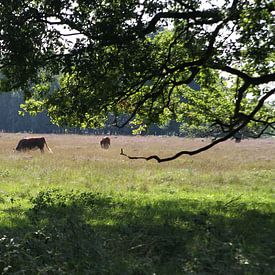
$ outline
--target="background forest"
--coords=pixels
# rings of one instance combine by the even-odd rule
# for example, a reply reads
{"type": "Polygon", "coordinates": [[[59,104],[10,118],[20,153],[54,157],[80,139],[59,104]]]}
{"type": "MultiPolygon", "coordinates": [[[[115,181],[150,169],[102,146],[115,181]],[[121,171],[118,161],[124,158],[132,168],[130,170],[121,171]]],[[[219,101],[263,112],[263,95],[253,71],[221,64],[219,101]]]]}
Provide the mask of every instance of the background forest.
{"type": "MultiPolygon", "coordinates": [[[[134,128],[130,125],[120,128],[106,124],[105,127],[94,129],[90,128],[86,129],[74,128],[64,128],[53,124],[45,111],[33,116],[28,113],[24,113],[20,115],[21,110],[20,105],[24,103],[24,97],[22,93],[18,92],[8,92],[4,93],[0,93],[0,131],[5,132],[18,132],[41,133],[67,133],[90,134],[94,134],[131,135],[134,128]]],[[[212,137],[219,136],[219,132],[210,132],[206,126],[196,127],[185,127],[184,124],[179,123],[172,119],[167,125],[160,127],[153,123],[147,130],[146,134],[153,135],[170,135],[196,137],[212,137]]],[[[242,138],[249,138],[252,132],[257,133],[257,129],[256,128],[249,131],[247,129],[241,132],[242,138]]],[[[194,90],[198,88],[194,83],[193,85],[194,90]]],[[[122,120],[125,116],[121,116],[122,120]]],[[[112,121],[111,116],[109,121],[112,121]]],[[[145,132],[140,133],[145,135],[145,132]]]]}
{"type": "MultiPolygon", "coordinates": [[[[9,92],[7,93],[0,93],[0,130],[4,132],[21,132],[44,133],[68,133],[91,134],[117,134],[128,135],[132,133],[130,126],[120,129],[113,126],[107,125],[103,128],[97,129],[92,129],[68,128],[58,127],[51,122],[49,117],[46,112],[38,113],[37,115],[33,116],[25,112],[23,116],[19,114],[20,110],[20,104],[24,104],[24,98],[22,93],[18,92],[9,92]]],[[[157,135],[180,135],[180,124],[175,122],[176,121],[172,121],[165,127],[161,128],[156,125],[152,125],[148,130],[148,134],[157,135]]]]}

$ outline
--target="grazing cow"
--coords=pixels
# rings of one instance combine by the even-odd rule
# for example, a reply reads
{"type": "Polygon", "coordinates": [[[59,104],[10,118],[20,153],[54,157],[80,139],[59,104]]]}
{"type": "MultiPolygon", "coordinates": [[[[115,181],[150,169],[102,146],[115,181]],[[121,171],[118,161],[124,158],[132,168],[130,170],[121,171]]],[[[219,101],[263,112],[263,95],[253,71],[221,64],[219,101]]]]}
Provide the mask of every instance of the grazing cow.
{"type": "Polygon", "coordinates": [[[109,137],[105,137],[103,138],[102,138],[100,142],[101,148],[106,149],[108,149],[110,146],[110,138],[109,137]]]}
{"type": "Polygon", "coordinates": [[[44,137],[38,137],[36,138],[25,138],[20,140],[16,148],[16,150],[20,152],[24,152],[28,150],[33,150],[40,149],[41,153],[44,153],[44,145],[46,146],[50,153],[52,153],[52,151],[48,146],[44,137]]]}

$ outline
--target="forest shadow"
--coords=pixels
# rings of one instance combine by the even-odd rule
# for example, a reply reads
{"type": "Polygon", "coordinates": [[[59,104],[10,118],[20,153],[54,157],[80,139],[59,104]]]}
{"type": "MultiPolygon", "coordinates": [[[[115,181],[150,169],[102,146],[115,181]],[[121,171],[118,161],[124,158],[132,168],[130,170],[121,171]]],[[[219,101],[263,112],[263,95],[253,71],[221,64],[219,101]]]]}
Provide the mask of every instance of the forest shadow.
{"type": "Polygon", "coordinates": [[[32,201],[33,207],[17,220],[13,218],[13,227],[0,226],[0,251],[1,255],[0,268],[2,274],[22,273],[27,274],[164,274],[273,274],[275,266],[275,213],[264,213],[256,208],[252,209],[247,205],[236,200],[229,204],[222,202],[204,202],[185,199],[140,202],[136,199],[116,198],[100,194],[71,192],[65,194],[58,191],[40,192],[32,201]]]}

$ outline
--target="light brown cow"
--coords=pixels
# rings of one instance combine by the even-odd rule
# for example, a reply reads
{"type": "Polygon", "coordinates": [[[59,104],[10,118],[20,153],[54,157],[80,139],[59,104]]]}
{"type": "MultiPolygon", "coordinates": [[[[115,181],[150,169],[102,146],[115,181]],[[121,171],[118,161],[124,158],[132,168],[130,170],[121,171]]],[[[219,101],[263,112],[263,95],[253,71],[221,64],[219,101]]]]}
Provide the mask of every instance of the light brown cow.
{"type": "Polygon", "coordinates": [[[34,138],[25,138],[20,140],[16,148],[16,150],[20,152],[24,152],[28,150],[33,150],[40,149],[41,153],[44,153],[44,147],[45,145],[51,154],[52,152],[51,148],[49,148],[44,137],[36,137],[34,138]]]}
{"type": "Polygon", "coordinates": [[[110,138],[106,136],[107,137],[102,138],[100,142],[101,148],[106,149],[108,149],[110,146],[110,138]]]}

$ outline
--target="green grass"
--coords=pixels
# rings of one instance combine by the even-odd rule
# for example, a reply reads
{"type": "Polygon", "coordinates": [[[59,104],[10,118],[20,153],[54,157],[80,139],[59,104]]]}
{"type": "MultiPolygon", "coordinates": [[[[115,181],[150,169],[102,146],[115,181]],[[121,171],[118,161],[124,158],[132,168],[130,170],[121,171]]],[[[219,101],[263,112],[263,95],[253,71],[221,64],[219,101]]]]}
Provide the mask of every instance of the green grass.
{"type": "Polygon", "coordinates": [[[200,140],[189,140],[174,138],[136,138],[124,137],[112,138],[111,150],[101,150],[98,145],[99,137],[75,136],[47,136],[48,143],[54,151],[54,155],[46,154],[41,156],[39,152],[32,152],[28,154],[12,154],[9,149],[21,136],[7,134],[1,137],[0,166],[0,270],[1,274],[275,274],[275,140],[246,141],[239,144],[229,142],[195,157],[183,157],[173,162],[158,164],[154,162],[132,161],[118,155],[121,146],[132,155],[147,155],[151,153],[170,154],[182,148],[193,148],[201,145],[200,140]]]}

